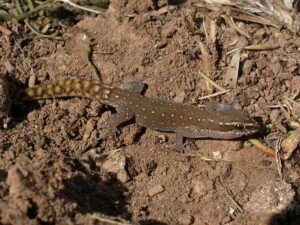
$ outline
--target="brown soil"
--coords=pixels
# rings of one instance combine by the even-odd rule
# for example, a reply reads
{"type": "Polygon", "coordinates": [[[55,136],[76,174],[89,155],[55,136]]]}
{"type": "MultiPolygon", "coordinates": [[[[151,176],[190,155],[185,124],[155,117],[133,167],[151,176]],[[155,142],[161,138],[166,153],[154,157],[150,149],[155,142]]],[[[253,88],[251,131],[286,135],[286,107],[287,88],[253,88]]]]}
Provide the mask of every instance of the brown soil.
{"type": "MultiPolygon", "coordinates": [[[[245,142],[237,141],[202,140],[188,140],[192,150],[186,154],[172,152],[173,135],[140,128],[133,122],[122,128],[119,143],[104,138],[102,126],[111,113],[110,109],[98,102],[85,99],[74,98],[27,102],[14,101],[11,112],[12,119],[8,128],[0,130],[0,224],[113,224],[103,221],[109,217],[118,217],[125,225],[125,220],[133,224],[280,224],[300,224],[298,195],[300,190],[298,175],[299,152],[295,153],[290,161],[284,164],[284,181],[280,180],[275,159],[267,156],[245,142]],[[206,161],[200,156],[221,157],[219,161],[206,161]],[[237,202],[230,201],[229,195],[237,202]]],[[[145,95],[190,104],[205,104],[209,102],[233,102],[236,98],[240,107],[248,111],[252,116],[260,118],[266,129],[256,137],[274,147],[280,133],[286,133],[286,111],[268,106],[277,105],[283,95],[291,96],[294,90],[299,88],[300,38],[288,31],[251,23],[240,23],[241,27],[249,32],[251,39],[244,38],[220,21],[216,44],[212,46],[206,43],[212,61],[211,78],[225,88],[224,78],[231,59],[226,53],[240,44],[279,44],[281,48],[260,52],[242,52],[242,64],[236,89],[225,96],[220,96],[199,102],[199,97],[212,93],[198,73],[206,67],[198,42],[204,38],[203,26],[196,22],[202,18],[189,3],[171,6],[163,13],[161,1],[112,1],[107,12],[95,18],[85,18],[69,31],[71,37],[66,41],[33,38],[27,38],[21,46],[15,44],[19,39],[8,42],[1,37],[0,74],[8,77],[13,93],[24,87],[31,75],[37,76],[37,83],[67,77],[95,78],[86,61],[82,38],[86,35],[90,38],[93,49],[93,61],[100,70],[103,81],[116,86],[131,80],[141,80],[148,85],[145,95]],[[7,60],[16,68],[12,71],[8,71],[7,60]]]]}

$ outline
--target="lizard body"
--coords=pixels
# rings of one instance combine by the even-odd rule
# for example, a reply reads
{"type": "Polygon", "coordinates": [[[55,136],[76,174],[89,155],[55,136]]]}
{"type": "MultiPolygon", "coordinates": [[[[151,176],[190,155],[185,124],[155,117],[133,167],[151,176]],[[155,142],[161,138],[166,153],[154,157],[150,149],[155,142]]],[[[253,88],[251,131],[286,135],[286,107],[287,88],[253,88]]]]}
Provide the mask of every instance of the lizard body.
{"type": "Polygon", "coordinates": [[[115,88],[103,83],[98,80],[78,79],[65,79],[39,85],[26,89],[23,98],[25,100],[31,100],[64,97],[83,97],[101,101],[103,103],[115,107],[117,111],[106,123],[110,131],[115,132],[119,125],[134,118],[137,123],[141,126],[155,130],[175,133],[175,150],[183,152],[186,148],[183,143],[183,138],[202,138],[225,139],[233,139],[252,135],[258,132],[260,128],[257,122],[251,118],[247,112],[240,110],[224,108],[224,109],[204,111],[194,106],[188,105],[147,97],[140,94],[142,87],[141,85],[132,85],[122,88],[115,88]]]}

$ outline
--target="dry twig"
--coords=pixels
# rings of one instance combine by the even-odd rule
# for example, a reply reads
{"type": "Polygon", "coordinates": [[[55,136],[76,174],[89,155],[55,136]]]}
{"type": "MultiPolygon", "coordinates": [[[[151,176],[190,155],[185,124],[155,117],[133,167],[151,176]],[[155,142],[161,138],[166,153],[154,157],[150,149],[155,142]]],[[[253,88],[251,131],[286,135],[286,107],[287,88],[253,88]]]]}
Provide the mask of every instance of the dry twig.
{"type": "Polygon", "coordinates": [[[236,88],[238,79],[238,74],[240,66],[241,48],[240,50],[235,52],[235,53],[232,57],[229,67],[227,69],[225,76],[225,82],[233,88],[236,88]]]}
{"type": "Polygon", "coordinates": [[[225,89],[213,81],[206,75],[200,71],[199,70],[199,75],[209,83],[217,89],[221,91],[221,92],[225,92],[225,93],[229,91],[225,89]]]}
{"type": "Polygon", "coordinates": [[[285,153],[283,157],[284,160],[287,160],[292,154],[296,149],[297,147],[300,143],[300,128],[299,128],[292,132],[291,131],[291,135],[283,141],[282,142],[281,146],[284,153],[285,153]]]}
{"type": "Polygon", "coordinates": [[[100,11],[85,7],[77,4],[69,0],[58,0],[61,2],[71,5],[73,7],[86,11],[97,14],[101,14],[102,12],[100,11]]]}
{"type": "Polygon", "coordinates": [[[223,185],[220,180],[220,179],[221,178],[217,179],[217,181],[220,185],[220,186],[228,198],[235,207],[234,208],[238,210],[235,210],[239,213],[243,214],[244,213],[244,209],[238,204],[227,190],[223,185]]]}
{"type": "Polygon", "coordinates": [[[120,218],[116,217],[108,217],[99,213],[92,213],[94,214],[90,214],[90,217],[94,219],[98,220],[104,224],[111,225],[109,224],[114,225],[131,225],[131,224],[124,220],[120,218]]]}
{"type": "Polygon", "coordinates": [[[275,149],[269,148],[271,147],[266,146],[259,141],[260,140],[254,139],[248,139],[248,140],[251,144],[255,146],[256,149],[261,151],[266,154],[270,156],[275,157],[275,153],[276,154],[274,150],[275,149]]]}
{"type": "Polygon", "coordinates": [[[92,50],[90,42],[90,40],[87,35],[84,35],[82,39],[84,48],[86,55],[86,60],[88,64],[92,70],[94,74],[95,77],[101,81],[102,80],[100,71],[99,70],[92,61],[92,50]]]}
{"type": "Polygon", "coordinates": [[[276,153],[275,155],[277,168],[278,172],[278,173],[279,174],[281,181],[283,177],[282,176],[282,167],[281,158],[279,154],[281,154],[278,152],[280,152],[282,140],[282,136],[280,136],[277,141],[275,149],[275,153],[276,153]]]}

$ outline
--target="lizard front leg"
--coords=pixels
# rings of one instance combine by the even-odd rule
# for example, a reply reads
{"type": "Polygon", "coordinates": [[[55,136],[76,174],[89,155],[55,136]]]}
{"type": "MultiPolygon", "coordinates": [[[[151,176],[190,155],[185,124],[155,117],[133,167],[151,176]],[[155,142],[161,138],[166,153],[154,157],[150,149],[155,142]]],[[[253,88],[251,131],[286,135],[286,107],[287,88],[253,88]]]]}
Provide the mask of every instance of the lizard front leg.
{"type": "Polygon", "coordinates": [[[175,152],[184,153],[190,150],[190,149],[187,145],[187,143],[184,143],[184,138],[185,138],[183,133],[182,133],[180,129],[179,129],[175,131],[175,136],[174,145],[173,149],[175,152]]]}
{"type": "Polygon", "coordinates": [[[189,150],[191,149],[184,143],[184,138],[199,138],[214,137],[214,133],[208,130],[201,129],[194,126],[189,126],[191,127],[178,127],[175,131],[175,142],[174,151],[183,153],[189,150]]]}

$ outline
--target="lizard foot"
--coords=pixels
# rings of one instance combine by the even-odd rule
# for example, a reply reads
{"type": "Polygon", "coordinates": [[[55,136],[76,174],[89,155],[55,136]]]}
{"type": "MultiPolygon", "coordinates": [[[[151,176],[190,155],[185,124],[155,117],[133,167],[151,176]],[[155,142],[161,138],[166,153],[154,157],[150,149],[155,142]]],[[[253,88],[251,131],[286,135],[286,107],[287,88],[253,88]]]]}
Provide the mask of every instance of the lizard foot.
{"type": "Polygon", "coordinates": [[[173,149],[173,151],[180,153],[185,153],[190,151],[190,147],[186,144],[188,143],[183,143],[185,144],[179,144],[181,145],[175,144],[175,145],[173,149]]]}
{"type": "Polygon", "coordinates": [[[102,134],[103,138],[111,139],[115,142],[118,143],[120,141],[119,137],[120,133],[119,129],[115,128],[112,128],[105,126],[103,127],[104,131],[102,134]]]}

